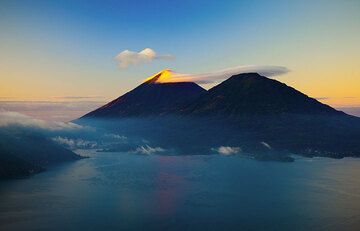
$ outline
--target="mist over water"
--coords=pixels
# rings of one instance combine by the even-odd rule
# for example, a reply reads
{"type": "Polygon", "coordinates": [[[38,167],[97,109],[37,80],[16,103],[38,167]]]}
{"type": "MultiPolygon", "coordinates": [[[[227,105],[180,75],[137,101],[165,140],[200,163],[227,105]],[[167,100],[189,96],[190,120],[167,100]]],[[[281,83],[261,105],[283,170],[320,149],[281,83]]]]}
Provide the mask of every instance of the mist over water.
{"type": "Polygon", "coordinates": [[[183,230],[282,230],[286,229],[305,230],[356,230],[360,223],[360,160],[348,158],[338,160],[323,158],[299,158],[294,163],[260,162],[244,158],[239,155],[226,156],[218,155],[207,155],[185,156],[147,155],[116,152],[85,152],[92,157],[67,164],[61,165],[27,179],[0,182],[0,230],[7,230],[183,230]]]}

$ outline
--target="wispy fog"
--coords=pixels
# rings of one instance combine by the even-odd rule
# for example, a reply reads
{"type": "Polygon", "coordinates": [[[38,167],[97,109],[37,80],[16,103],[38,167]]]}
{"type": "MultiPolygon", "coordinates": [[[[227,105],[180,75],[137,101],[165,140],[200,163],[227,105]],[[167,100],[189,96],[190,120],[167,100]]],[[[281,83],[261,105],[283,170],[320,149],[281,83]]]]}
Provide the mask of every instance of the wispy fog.
{"type": "Polygon", "coordinates": [[[34,118],[17,112],[5,111],[0,111],[0,127],[11,126],[17,126],[33,128],[52,130],[74,129],[78,129],[83,127],[79,125],[74,123],[68,122],[52,122],[34,118]]]}
{"type": "Polygon", "coordinates": [[[145,155],[153,154],[161,152],[163,152],[166,150],[160,147],[150,147],[149,145],[145,145],[143,146],[138,147],[132,152],[140,154],[147,154],[145,155]]]}
{"type": "Polygon", "coordinates": [[[345,112],[345,113],[359,117],[360,117],[360,107],[337,107],[337,109],[345,112]]]}
{"type": "Polygon", "coordinates": [[[218,153],[218,154],[227,156],[228,155],[232,155],[240,152],[241,150],[241,148],[239,147],[222,146],[221,146],[217,148],[212,148],[212,150],[218,153]]]}
{"type": "Polygon", "coordinates": [[[60,121],[64,122],[73,120],[80,117],[85,114],[95,109],[104,104],[104,102],[82,101],[63,102],[41,101],[0,101],[0,111],[10,111],[17,112],[39,119],[50,121],[60,121]]]}
{"type": "Polygon", "coordinates": [[[97,147],[98,146],[96,141],[91,141],[80,139],[82,138],[73,139],[65,137],[58,136],[53,138],[52,139],[52,140],[62,145],[66,146],[70,149],[74,150],[75,149],[93,149],[97,147]]]}
{"type": "Polygon", "coordinates": [[[105,152],[130,152],[142,154],[151,154],[163,152],[166,150],[164,149],[153,145],[142,137],[129,137],[122,133],[121,130],[115,131],[111,131],[107,129],[96,128],[96,124],[94,127],[86,125],[82,125],[71,122],[62,122],[48,121],[37,119],[27,115],[22,114],[18,112],[2,111],[0,113],[0,134],[20,138],[29,134],[33,134],[44,138],[71,150],[94,149],[105,152]]]}

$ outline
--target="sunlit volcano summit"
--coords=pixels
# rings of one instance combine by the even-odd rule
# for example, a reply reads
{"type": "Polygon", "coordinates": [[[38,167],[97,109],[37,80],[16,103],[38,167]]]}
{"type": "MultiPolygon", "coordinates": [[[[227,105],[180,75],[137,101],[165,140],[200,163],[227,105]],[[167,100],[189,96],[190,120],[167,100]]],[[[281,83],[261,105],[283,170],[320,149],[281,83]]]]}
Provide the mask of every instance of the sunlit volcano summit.
{"type": "Polygon", "coordinates": [[[172,76],[176,75],[176,73],[169,69],[165,69],[145,79],[144,82],[149,83],[161,83],[168,82],[170,81],[172,76]]]}
{"type": "Polygon", "coordinates": [[[142,82],[147,83],[170,83],[189,82],[194,82],[191,75],[187,74],[178,73],[173,71],[170,69],[165,69],[147,78],[142,82]]]}

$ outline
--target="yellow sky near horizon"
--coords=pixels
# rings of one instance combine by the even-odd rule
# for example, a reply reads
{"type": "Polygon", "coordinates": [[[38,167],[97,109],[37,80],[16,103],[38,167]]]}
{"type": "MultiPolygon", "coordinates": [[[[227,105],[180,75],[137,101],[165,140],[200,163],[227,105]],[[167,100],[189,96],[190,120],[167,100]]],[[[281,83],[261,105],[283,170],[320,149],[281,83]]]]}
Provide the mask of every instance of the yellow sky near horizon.
{"type": "MultiPolygon", "coordinates": [[[[306,94],[334,107],[355,107],[360,106],[360,72],[348,70],[343,71],[339,70],[336,72],[329,68],[325,71],[321,70],[316,71],[310,70],[295,71],[293,70],[287,74],[277,77],[276,79],[306,94]]],[[[20,73],[13,73],[10,78],[6,79],[2,78],[2,83],[0,86],[0,101],[50,101],[55,102],[88,101],[98,101],[107,102],[119,96],[136,87],[141,81],[136,82],[127,89],[115,90],[120,88],[115,86],[113,89],[94,89],[93,85],[78,83],[74,81],[67,83],[58,84],[51,87],[44,86],[49,83],[35,83],[41,87],[33,89],[34,82],[28,81],[24,81],[20,73]],[[78,94],[74,94],[74,90],[80,85],[84,85],[78,94]]],[[[122,81],[119,80],[119,87],[122,81]]],[[[0,70],[2,76],[3,74],[0,70]]]]}
{"type": "Polygon", "coordinates": [[[113,6],[128,16],[124,17],[116,11],[109,11],[108,5],[100,1],[93,7],[73,2],[56,4],[52,1],[39,1],[29,2],[18,0],[6,1],[0,1],[0,101],[51,101],[55,102],[68,101],[109,101],[136,87],[147,77],[168,68],[180,73],[207,73],[241,65],[273,65],[286,67],[292,71],[275,78],[306,94],[334,107],[360,107],[360,2],[356,0],[343,1],[339,0],[323,1],[263,1],[257,0],[246,2],[239,1],[217,2],[213,5],[201,5],[191,1],[186,9],[174,8],[171,3],[159,5],[154,3],[144,8],[131,4],[126,7],[113,6]],[[149,52],[152,59],[132,65],[133,59],[122,69],[118,69],[119,64],[113,59],[125,51],[140,51],[146,48],[152,48],[156,53],[149,52]],[[144,14],[133,14],[134,9],[142,11],[144,14]],[[177,11],[179,17],[169,17],[177,11]],[[162,14],[154,15],[160,7],[162,14]],[[178,20],[184,15],[189,20],[178,20]],[[93,15],[98,15],[95,21],[93,15]]]}

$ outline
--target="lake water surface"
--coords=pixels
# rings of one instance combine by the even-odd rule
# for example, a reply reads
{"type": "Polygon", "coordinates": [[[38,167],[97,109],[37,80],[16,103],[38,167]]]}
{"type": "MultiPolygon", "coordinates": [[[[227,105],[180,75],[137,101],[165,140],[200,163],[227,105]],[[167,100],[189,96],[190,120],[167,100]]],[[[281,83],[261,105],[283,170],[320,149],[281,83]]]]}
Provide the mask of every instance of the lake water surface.
{"type": "Polygon", "coordinates": [[[148,156],[125,153],[94,153],[93,157],[53,168],[48,171],[27,179],[0,182],[0,230],[182,230],[341,230],[360,230],[360,159],[349,158],[338,160],[323,158],[308,159],[299,157],[294,163],[260,162],[236,156],[205,155],[201,156],[168,156],[154,155],[148,156]]]}

